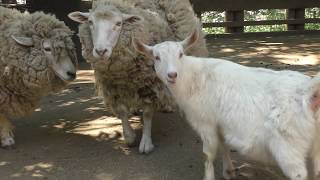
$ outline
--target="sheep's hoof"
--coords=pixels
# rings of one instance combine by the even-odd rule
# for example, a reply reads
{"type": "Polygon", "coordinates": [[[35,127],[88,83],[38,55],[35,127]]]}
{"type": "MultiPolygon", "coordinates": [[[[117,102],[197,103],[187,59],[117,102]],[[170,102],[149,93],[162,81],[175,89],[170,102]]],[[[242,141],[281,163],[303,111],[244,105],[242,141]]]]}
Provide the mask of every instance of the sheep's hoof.
{"type": "Polygon", "coordinates": [[[225,170],[223,173],[223,178],[227,180],[234,179],[236,178],[236,170],[234,169],[232,170],[225,170]]]}
{"type": "Polygon", "coordinates": [[[126,134],[128,133],[124,133],[124,137],[125,143],[129,146],[135,146],[136,144],[136,140],[135,142],[136,138],[136,134],[133,132],[131,133],[126,134]]]}
{"type": "Polygon", "coordinates": [[[143,154],[147,154],[153,151],[154,147],[154,145],[152,143],[152,139],[149,137],[143,136],[140,143],[139,147],[139,151],[141,154],[145,153],[143,154]]]}
{"type": "Polygon", "coordinates": [[[16,148],[14,146],[15,142],[13,138],[11,137],[5,137],[7,138],[2,138],[1,141],[1,147],[5,149],[12,149],[16,148]]]}

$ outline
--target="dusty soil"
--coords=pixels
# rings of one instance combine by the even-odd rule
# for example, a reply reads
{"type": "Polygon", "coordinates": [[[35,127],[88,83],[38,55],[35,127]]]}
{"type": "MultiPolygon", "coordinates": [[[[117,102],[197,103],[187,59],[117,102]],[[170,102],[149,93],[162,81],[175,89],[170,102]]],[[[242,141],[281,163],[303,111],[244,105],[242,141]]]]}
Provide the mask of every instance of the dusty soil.
{"type": "MultiPolygon", "coordinates": [[[[37,179],[60,180],[187,180],[201,180],[203,175],[203,156],[201,150],[202,145],[200,140],[183,119],[176,114],[170,114],[157,113],[153,125],[153,140],[156,146],[155,151],[148,155],[139,155],[137,147],[128,147],[123,143],[120,120],[112,116],[109,109],[104,108],[102,101],[96,97],[94,92],[92,72],[87,64],[82,62],[77,81],[60,93],[53,94],[43,99],[41,105],[31,116],[13,120],[15,125],[16,149],[10,150],[0,149],[0,180],[10,179],[25,180],[37,179]]],[[[313,76],[319,70],[320,54],[320,36],[310,35],[306,36],[250,38],[232,39],[212,39],[207,42],[212,57],[223,57],[250,66],[266,67],[276,69],[291,69],[300,71],[313,76]]],[[[279,180],[285,179],[277,167],[266,167],[241,160],[237,153],[233,151],[232,155],[235,163],[240,169],[237,179],[279,180]]],[[[140,117],[133,117],[131,121],[138,134],[141,134],[140,117]]],[[[221,180],[221,162],[219,157],[216,163],[216,174],[221,180]]]]}

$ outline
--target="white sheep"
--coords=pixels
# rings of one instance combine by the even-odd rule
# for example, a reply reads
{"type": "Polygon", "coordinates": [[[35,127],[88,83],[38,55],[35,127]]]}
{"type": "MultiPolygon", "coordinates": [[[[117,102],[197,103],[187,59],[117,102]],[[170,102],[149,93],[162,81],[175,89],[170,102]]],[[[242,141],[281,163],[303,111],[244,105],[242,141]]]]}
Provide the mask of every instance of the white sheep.
{"type": "Polygon", "coordinates": [[[77,62],[74,45],[71,39],[72,31],[62,22],[58,20],[53,16],[39,12],[31,14],[25,13],[23,14],[16,10],[0,7],[0,124],[1,146],[6,147],[14,146],[14,139],[12,131],[12,126],[8,118],[20,117],[30,113],[35,109],[42,97],[53,91],[56,91],[66,86],[67,83],[75,79],[77,62]]]}
{"type": "Polygon", "coordinates": [[[313,78],[294,71],[277,71],[261,68],[247,67],[222,59],[193,57],[185,55],[185,51],[192,46],[198,35],[196,31],[182,42],[164,42],[153,46],[149,46],[136,39],[132,43],[138,51],[153,59],[156,72],[159,78],[166,84],[180,108],[185,114],[187,120],[200,136],[203,142],[203,151],[207,158],[205,162],[205,180],[215,180],[213,162],[219,147],[223,153],[223,175],[226,179],[235,178],[234,169],[229,156],[229,148],[235,149],[242,155],[249,159],[269,164],[278,164],[286,176],[293,180],[307,180],[306,157],[313,159],[315,178],[320,179],[320,142],[317,138],[319,134],[320,80],[320,74],[313,78]]]}
{"type": "MultiPolygon", "coordinates": [[[[180,17],[168,24],[165,10],[161,10],[160,5],[157,1],[143,0],[101,0],[95,2],[91,11],[87,13],[79,12],[70,13],[69,16],[72,20],[82,23],[79,28],[79,35],[82,46],[82,54],[85,59],[92,64],[96,80],[96,85],[98,90],[103,97],[105,104],[110,104],[114,113],[122,120],[123,132],[126,143],[130,145],[134,143],[136,135],[129,124],[128,119],[132,113],[143,109],[143,120],[144,122],[142,138],[140,142],[139,149],[140,153],[148,153],[152,151],[154,147],[151,137],[151,125],[154,112],[160,110],[171,110],[173,105],[171,99],[164,85],[157,77],[153,69],[153,62],[136,52],[131,45],[132,36],[136,36],[151,44],[170,39],[181,39],[173,32],[177,31],[180,35],[184,34],[181,28],[187,29],[194,28],[202,29],[199,20],[194,14],[189,2],[189,6],[177,7],[173,10],[180,11],[186,8],[191,9],[185,12],[185,19],[182,21],[180,17]]],[[[193,54],[205,56],[207,55],[205,40],[202,35],[199,39],[197,48],[194,48],[193,54]]],[[[175,17],[173,12],[170,16],[175,17]]]]}

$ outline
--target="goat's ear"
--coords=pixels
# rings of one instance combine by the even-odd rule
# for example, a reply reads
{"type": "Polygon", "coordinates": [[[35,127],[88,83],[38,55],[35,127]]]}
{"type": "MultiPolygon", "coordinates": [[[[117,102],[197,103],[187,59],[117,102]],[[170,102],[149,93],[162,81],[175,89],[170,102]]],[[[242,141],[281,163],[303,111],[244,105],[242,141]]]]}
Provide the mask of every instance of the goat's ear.
{"type": "Polygon", "coordinates": [[[13,35],[11,35],[11,37],[14,41],[15,39],[15,42],[22,46],[30,47],[34,45],[32,38],[28,37],[19,36],[13,35]]]}
{"type": "Polygon", "coordinates": [[[84,22],[88,21],[89,13],[87,12],[85,13],[77,11],[76,12],[72,12],[68,14],[68,17],[72,20],[80,23],[84,23],[84,22]]]}
{"type": "Polygon", "coordinates": [[[199,34],[198,29],[195,29],[187,38],[182,41],[181,42],[182,45],[184,50],[186,50],[190,48],[198,39],[199,38],[199,34]]]}
{"type": "Polygon", "coordinates": [[[150,57],[152,58],[153,56],[153,51],[152,47],[147,45],[143,43],[138,39],[136,38],[132,38],[132,44],[135,50],[142,54],[147,55],[145,56],[150,57]]]}
{"type": "Polygon", "coordinates": [[[134,23],[141,21],[143,21],[143,17],[136,15],[126,14],[122,14],[123,18],[123,22],[134,23]]]}

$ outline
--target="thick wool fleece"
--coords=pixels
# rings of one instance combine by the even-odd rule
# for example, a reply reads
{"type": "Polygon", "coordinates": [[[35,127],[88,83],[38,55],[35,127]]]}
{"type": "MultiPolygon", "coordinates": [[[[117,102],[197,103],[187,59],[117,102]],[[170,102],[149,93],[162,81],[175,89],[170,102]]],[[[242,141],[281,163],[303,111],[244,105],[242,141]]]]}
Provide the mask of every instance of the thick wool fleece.
{"type": "MultiPolygon", "coordinates": [[[[186,13],[186,19],[183,19],[179,12],[179,8],[169,8],[169,1],[161,4],[159,0],[101,0],[94,1],[92,11],[97,12],[109,11],[109,10],[122,12],[122,13],[139,15],[144,18],[144,21],[132,24],[124,24],[117,44],[113,51],[111,58],[105,63],[96,63],[92,54],[93,46],[90,29],[87,23],[80,25],[79,30],[79,35],[82,46],[82,54],[85,59],[92,64],[93,69],[95,70],[96,86],[98,91],[104,98],[105,103],[112,106],[116,115],[117,113],[116,107],[123,105],[129,107],[132,112],[136,111],[143,107],[150,106],[157,110],[172,110],[173,103],[167,89],[157,77],[153,69],[153,61],[146,57],[138,54],[132,47],[131,42],[133,37],[139,38],[144,42],[151,45],[168,40],[184,39],[188,35],[187,30],[190,31],[195,28],[201,28],[201,25],[195,15],[190,4],[184,5],[178,3],[181,7],[183,13],[186,13]],[[173,22],[168,21],[167,16],[174,16],[166,13],[174,14],[177,18],[173,22]],[[187,23],[192,23],[192,25],[187,25],[187,23]]],[[[189,51],[192,55],[207,56],[206,44],[202,35],[198,44],[198,49],[189,51]]]]}
{"type": "Polygon", "coordinates": [[[0,7],[0,114],[10,117],[22,116],[33,111],[42,97],[53,91],[59,90],[66,86],[66,83],[61,80],[54,73],[41,49],[41,43],[43,39],[50,39],[53,44],[54,51],[57,52],[63,48],[67,49],[76,65],[76,61],[74,45],[71,39],[72,31],[62,22],[58,20],[53,16],[38,12],[31,14],[25,13],[23,14],[15,10],[0,7]],[[11,37],[11,35],[32,37],[34,43],[34,47],[24,47],[16,43],[11,37]]]}

